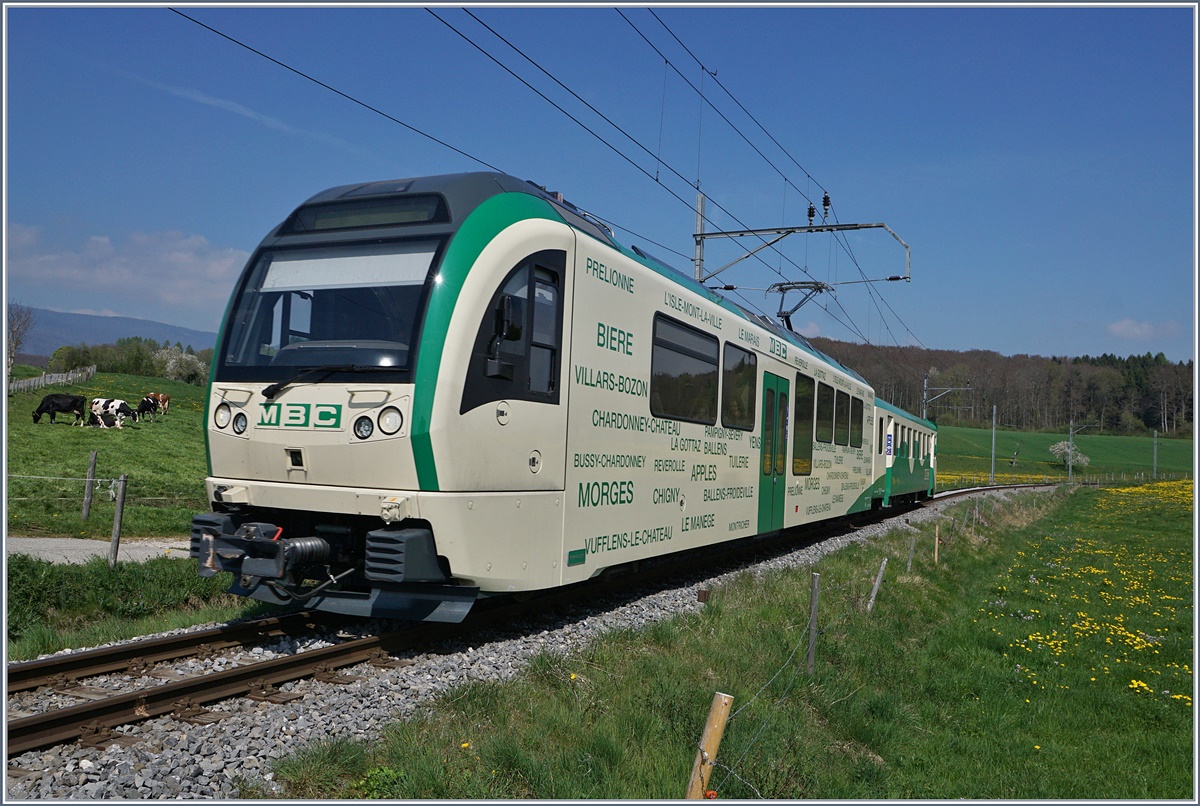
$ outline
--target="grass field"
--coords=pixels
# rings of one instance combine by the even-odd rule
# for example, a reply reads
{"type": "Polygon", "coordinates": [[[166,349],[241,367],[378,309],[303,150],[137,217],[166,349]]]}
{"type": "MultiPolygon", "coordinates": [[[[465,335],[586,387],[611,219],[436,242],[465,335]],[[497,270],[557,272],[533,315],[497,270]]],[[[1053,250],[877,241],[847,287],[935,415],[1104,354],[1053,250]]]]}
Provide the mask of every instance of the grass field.
{"type": "Polygon", "coordinates": [[[129,474],[121,534],[137,536],[187,537],[192,514],[207,510],[203,482],[207,471],[203,435],[204,388],[155,378],[98,373],[88,383],[13,395],[8,398],[7,451],[8,473],[7,481],[8,535],[69,536],[107,539],[111,536],[115,505],[109,494],[115,480],[122,474],[129,474]],[[172,396],[170,413],[156,421],[125,425],[122,429],[72,428],[73,415],[59,416],[53,426],[45,416],[35,425],[30,415],[49,391],[96,397],[119,397],[135,405],[147,391],[160,391],[172,396]],[[89,456],[97,450],[96,484],[90,516],[85,522],[81,516],[89,456]]]}
{"type": "Polygon", "coordinates": [[[576,656],[542,655],[516,682],[467,683],[442,698],[428,717],[392,725],[379,743],[319,743],[275,766],[288,798],[617,798],[682,798],[712,697],[718,690],[735,698],[708,789],[724,799],[1185,799],[1193,796],[1192,485],[1188,481],[1125,489],[1023,494],[1003,505],[959,506],[942,525],[940,560],[934,565],[932,526],[894,531],[885,538],[829,555],[813,569],[822,575],[815,674],[804,671],[810,570],[742,576],[715,591],[702,614],[672,619],[644,632],[615,632],[576,656]],[[891,561],[874,608],[864,606],[883,557],[891,561]],[[918,547],[911,571],[905,565],[912,537],[918,547]]]}
{"type": "MultiPolygon", "coordinates": [[[[1091,460],[1087,467],[1075,467],[1076,481],[1127,482],[1152,479],[1155,466],[1153,436],[1137,437],[1096,435],[1085,431],[1076,434],[1074,440],[1079,450],[1091,460]]],[[[1066,480],[1067,470],[1049,451],[1050,446],[1067,439],[1067,435],[996,430],[995,477],[997,483],[1066,480]],[[1017,455],[1015,467],[1011,462],[1015,451],[1017,455]]],[[[972,429],[946,426],[938,429],[938,489],[946,489],[987,484],[992,467],[992,433],[990,429],[972,429]]],[[[1167,439],[1160,436],[1157,442],[1157,470],[1159,479],[1190,478],[1193,470],[1194,449],[1192,440],[1167,439]]]]}

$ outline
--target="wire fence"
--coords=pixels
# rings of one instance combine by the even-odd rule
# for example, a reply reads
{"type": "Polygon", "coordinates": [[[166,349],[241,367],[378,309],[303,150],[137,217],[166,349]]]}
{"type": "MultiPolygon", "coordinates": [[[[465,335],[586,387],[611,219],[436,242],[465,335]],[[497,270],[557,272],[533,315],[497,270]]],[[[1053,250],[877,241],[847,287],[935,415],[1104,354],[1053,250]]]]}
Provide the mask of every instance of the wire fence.
{"type": "MultiPolygon", "coordinates": [[[[1059,484],[1068,482],[1068,474],[1064,471],[1059,473],[1041,474],[995,473],[993,477],[989,472],[948,472],[939,471],[936,476],[935,491],[942,491],[997,484],[1059,484]]],[[[1074,482],[1086,486],[1108,486],[1122,484],[1139,484],[1157,480],[1166,481],[1191,478],[1190,472],[1161,472],[1155,473],[1140,471],[1141,472],[1073,473],[1074,482]]]]}
{"type": "MultiPolygon", "coordinates": [[[[728,724],[732,725],[755,714],[756,724],[740,726],[736,743],[727,741],[721,753],[708,758],[713,775],[705,797],[714,797],[726,787],[743,788],[759,800],[774,796],[762,794],[765,784],[752,780],[755,774],[751,769],[756,747],[787,705],[794,705],[796,691],[813,679],[814,637],[831,636],[840,641],[850,639],[850,631],[864,614],[869,614],[873,595],[884,581],[886,557],[882,566],[870,562],[845,581],[828,586],[814,570],[807,625],[773,674],[728,716],[728,724]],[[773,699],[765,709],[748,710],[769,693],[773,699]],[[818,606],[822,600],[827,604],[823,610],[818,606]]],[[[996,494],[955,506],[949,514],[937,513],[932,520],[932,528],[919,529],[906,522],[895,528],[912,531],[907,573],[911,573],[912,552],[919,538],[933,542],[933,563],[937,563],[937,548],[952,549],[957,539],[987,540],[986,533],[978,530],[993,523],[1000,508],[1011,514],[1038,508],[1038,504],[996,494]]],[[[828,704],[832,706],[857,694],[861,686],[828,704]]],[[[892,558],[903,564],[904,558],[892,558]]]]}
{"type": "Polygon", "coordinates": [[[27,392],[36,391],[50,386],[76,384],[89,381],[96,374],[96,365],[75,369],[65,373],[44,373],[38,377],[10,381],[8,385],[8,394],[12,395],[18,392],[27,392]]]}

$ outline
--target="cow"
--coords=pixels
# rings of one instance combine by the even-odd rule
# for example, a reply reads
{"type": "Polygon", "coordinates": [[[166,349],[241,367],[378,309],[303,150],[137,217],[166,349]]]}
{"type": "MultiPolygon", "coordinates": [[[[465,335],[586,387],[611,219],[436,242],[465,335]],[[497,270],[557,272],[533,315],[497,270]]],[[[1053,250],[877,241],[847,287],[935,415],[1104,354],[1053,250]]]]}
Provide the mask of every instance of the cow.
{"type": "Polygon", "coordinates": [[[155,421],[155,415],[159,408],[159,402],[153,397],[147,394],[139,403],[135,412],[139,420],[149,417],[151,421],[155,421]]]}
{"type": "Polygon", "coordinates": [[[152,398],[157,401],[158,408],[164,416],[167,414],[170,403],[170,396],[164,393],[154,392],[150,392],[145,395],[146,398],[152,398]]]}
{"type": "Polygon", "coordinates": [[[87,421],[87,425],[102,428],[121,427],[119,417],[105,412],[98,414],[95,412],[89,412],[89,416],[87,421]]]}
{"type": "Polygon", "coordinates": [[[98,398],[91,401],[91,411],[101,419],[101,427],[109,427],[103,424],[103,419],[99,415],[106,414],[113,416],[117,428],[122,428],[123,417],[129,417],[136,423],[139,416],[128,405],[127,401],[120,399],[112,399],[98,398]]]}
{"type": "Polygon", "coordinates": [[[55,423],[56,413],[75,413],[75,423],[80,424],[85,420],[84,414],[87,400],[82,396],[56,393],[45,395],[39,406],[33,413],[33,420],[35,424],[39,423],[43,414],[49,414],[49,420],[51,424],[55,423]]]}

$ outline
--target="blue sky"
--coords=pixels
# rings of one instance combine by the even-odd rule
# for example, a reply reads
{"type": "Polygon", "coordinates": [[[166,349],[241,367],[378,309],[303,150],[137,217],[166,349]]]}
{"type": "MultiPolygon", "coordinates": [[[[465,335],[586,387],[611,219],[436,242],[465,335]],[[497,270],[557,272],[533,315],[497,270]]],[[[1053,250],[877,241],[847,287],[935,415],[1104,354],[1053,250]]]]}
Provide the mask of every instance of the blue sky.
{"type": "MultiPolygon", "coordinates": [[[[1010,355],[1164,354],[1174,362],[1195,357],[1196,18],[1192,7],[798,7],[518,8],[418,8],[181,8],[187,15],[413,128],[404,127],[162,7],[108,8],[5,7],[5,287],[7,299],[42,308],[133,316],[215,331],[235,277],[259,240],[297,205],[325,187],[356,182],[483,169],[481,162],[564,193],[567,199],[616,225],[618,236],[690,272],[696,181],[710,197],[708,230],[807,225],[807,205],[829,192],[838,223],[887,223],[912,249],[911,283],[843,284],[797,311],[792,323],[808,335],[1010,355]],[[591,134],[471,45],[473,41],[595,132],[591,134]]],[[[737,301],[774,314],[781,301],[764,288],[786,279],[843,283],[904,273],[904,249],[882,229],[845,235],[796,235],[719,275],[737,301]]],[[[709,271],[736,258],[735,245],[709,240],[705,251],[709,271]]]]}

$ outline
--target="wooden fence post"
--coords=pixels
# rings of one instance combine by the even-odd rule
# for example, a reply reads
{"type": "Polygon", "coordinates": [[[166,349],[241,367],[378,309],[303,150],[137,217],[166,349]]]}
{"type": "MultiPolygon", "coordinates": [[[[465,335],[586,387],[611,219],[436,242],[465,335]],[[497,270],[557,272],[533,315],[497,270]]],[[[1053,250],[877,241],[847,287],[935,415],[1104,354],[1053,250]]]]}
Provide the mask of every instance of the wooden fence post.
{"type": "Polygon", "coordinates": [[[95,479],[95,470],[97,459],[98,451],[91,451],[87,473],[82,512],[82,519],[87,520],[90,514],[90,510],[93,497],[93,490],[95,479]]]}
{"type": "Polygon", "coordinates": [[[122,474],[119,478],[117,496],[108,562],[110,569],[115,567],[118,550],[128,474],[122,474]]]}
{"type": "Polygon", "coordinates": [[[810,602],[809,631],[807,653],[807,674],[811,676],[814,672],[815,656],[815,648],[817,633],[817,622],[819,587],[820,574],[813,572],[812,576],[810,602]]]}
{"type": "Polygon", "coordinates": [[[883,578],[888,559],[885,557],[882,561],[878,574],[875,580],[874,585],[869,600],[867,608],[868,612],[872,610],[875,599],[883,578]]]}
{"type": "Polygon", "coordinates": [[[700,743],[687,789],[686,799],[702,799],[713,768],[714,763],[733,700],[731,696],[718,692],[714,697],[700,743]]]}
{"type": "Polygon", "coordinates": [[[934,559],[935,567],[938,563],[939,543],[940,543],[939,530],[940,532],[939,525],[935,524],[935,536],[934,559]]]}

